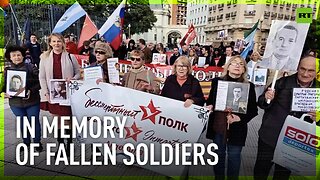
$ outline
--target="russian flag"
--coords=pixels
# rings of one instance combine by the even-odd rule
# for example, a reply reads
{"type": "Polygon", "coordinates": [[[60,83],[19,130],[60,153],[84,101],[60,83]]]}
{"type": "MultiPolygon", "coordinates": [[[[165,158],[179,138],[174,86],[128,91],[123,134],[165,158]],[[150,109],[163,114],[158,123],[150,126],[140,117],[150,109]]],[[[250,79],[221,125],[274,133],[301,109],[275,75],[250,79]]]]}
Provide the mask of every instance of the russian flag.
{"type": "Polygon", "coordinates": [[[125,12],[125,4],[123,0],[121,3],[111,15],[108,19],[99,30],[98,33],[108,42],[109,42],[113,49],[116,50],[120,47],[122,40],[122,30],[121,30],[123,25],[125,12]]]}

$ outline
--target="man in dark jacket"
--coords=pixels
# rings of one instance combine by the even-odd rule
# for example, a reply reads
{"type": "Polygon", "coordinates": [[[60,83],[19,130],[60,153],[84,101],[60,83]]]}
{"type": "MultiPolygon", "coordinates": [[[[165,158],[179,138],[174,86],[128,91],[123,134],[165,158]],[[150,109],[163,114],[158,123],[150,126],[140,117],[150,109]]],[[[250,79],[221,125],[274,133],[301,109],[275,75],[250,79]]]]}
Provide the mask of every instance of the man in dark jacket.
{"type": "Polygon", "coordinates": [[[41,50],[40,45],[37,41],[37,36],[35,34],[31,34],[30,37],[30,41],[31,42],[27,43],[26,47],[28,51],[29,51],[32,58],[32,63],[38,67],[39,67],[40,58],[41,52],[42,54],[41,50]]]}
{"type": "MultiPolygon", "coordinates": [[[[272,161],[277,141],[283,125],[287,116],[290,115],[300,118],[303,112],[291,112],[292,94],[293,88],[307,88],[311,87],[315,88],[316,82],[316,61],[314,57],[310,56],[306,56],[301,59],[298,68],[298,73],[280,79],[276,82],[275,89],[268,88],[258,99],[258,105],[266,111],[263,116],[262,123],[259,133],[258,150],[257,157],[254,169],[254,179],[267,179],[270,170],[273,165],[272,161]],[[269,98],[271,101],[268,105],[267,101],[269,98]]],[[[276,164],[274,172],[274,179],[289,179],[290,174],[291,172],[287,169],[281,166],[276,164]]],[[[316,120],[315,112],[309,112],[312,120],[316,120]]]]}

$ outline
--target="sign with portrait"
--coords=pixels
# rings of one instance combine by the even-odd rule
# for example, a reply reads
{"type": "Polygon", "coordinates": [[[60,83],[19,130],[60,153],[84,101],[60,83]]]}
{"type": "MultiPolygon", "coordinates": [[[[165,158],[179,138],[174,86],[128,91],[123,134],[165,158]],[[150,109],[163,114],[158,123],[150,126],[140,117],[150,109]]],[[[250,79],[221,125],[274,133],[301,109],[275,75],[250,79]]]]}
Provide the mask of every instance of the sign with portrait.
{"type": "Polygon", "coordinates": [[[254,81],[252,82],[256,85],[266,85],[267,77],[267,71],[269,70],[265,69],[256,68],[254,71],[254,77],[253,75],[254,81]]]}
{"type": "Polygon", "coordinates": [[[118,58],[109,58],[106,63],[109,63],[107,64],[108,66],[108,71],[109,81],[110,83],[114,83],[119,84],[120,82],[119,72],[120,70],[120,66],[118,58]]]}
{"type": "Polygon", "coordinates": [[[266,47],[265,52],[260,65],[261,67],[278,70],[292,71],[296,71],[305,41],[307,33],[309,28],[309,24],[298,24],[293,21],[287,21],[273,20],[272,24],[268,38],[266,47]]]}
{"type": "Polygon", "coordinates": [[[11,69],[7,70],[6,89],[6,93],[10,95],[11,96],[21,97],[25,97],[26,95],[26,79],[27,75],[26,71],[16,70],[9,70],[11,69]]]}
{"type": "MultiPolygon", "coordinates": [[[[305,112],[307,112],[316,111],[316,104],[320,102],[320,89],[318,88],[295,88],[293,89],[292,106],[292,111],[305,112]]],[[[317,111],[320,111],[319,108],[317,111]]]]}
{"type": "Polygon", "coordinates": [[[216,99],[215,110],[222,111],[230,111],[232,112],[246,114],[247,110],[248,97],[250,85],[249,83],[239,83],[235,82],[223,81],[219,80],[218,83],[217,95],[216,99]]]}
{"type": "Polygon", "coordinates": [[[69,95],[67,87],[67,82],[63,79],[51,79],[50,82],[50,102],[53,103],[57,103],[61,105],[67,105],[71,102],[70,101],[69,95]]]}

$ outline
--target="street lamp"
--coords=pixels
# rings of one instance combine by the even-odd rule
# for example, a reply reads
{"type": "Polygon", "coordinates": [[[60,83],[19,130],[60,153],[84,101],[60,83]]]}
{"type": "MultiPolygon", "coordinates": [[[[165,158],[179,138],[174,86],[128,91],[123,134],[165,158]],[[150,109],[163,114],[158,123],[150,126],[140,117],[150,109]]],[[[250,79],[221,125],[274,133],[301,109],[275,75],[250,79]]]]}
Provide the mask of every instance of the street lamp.
{"type": "Polygon", "coordinates": [[[131,31],[130,33],[131,24],[128,24],[128,29],[129,39],[131,39],[131,31]]]}

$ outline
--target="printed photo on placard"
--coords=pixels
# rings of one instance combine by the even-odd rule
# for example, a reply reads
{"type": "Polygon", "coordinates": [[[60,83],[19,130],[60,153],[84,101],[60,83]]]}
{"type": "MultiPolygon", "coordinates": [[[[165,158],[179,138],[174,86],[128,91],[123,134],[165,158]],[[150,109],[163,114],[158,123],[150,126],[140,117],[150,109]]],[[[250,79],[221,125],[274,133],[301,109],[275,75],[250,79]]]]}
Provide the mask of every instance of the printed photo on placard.
{"type": "Polygon", "coordinates": [[[160,63],[162,65],[166,65],[166,56],[167,58],[166,54],[160,54],[159,64],[160,63]]]}
{"type": "Polygon", "coordinates": [[[218,85],[216,103],[215,110],[222,111],[230,110],[232,112],[246,114],[247,110],[248,97],[249,91],[249,83],[240,83],[224,81],[218,81],[218,85]]]}
{"type": "Polygon", "coordinates": [[[14,70],[7,70],[6,89],[6,93],[10,95],[11,96],[21,97],[25,97],[26,95],[26,90],[25,92],[26,84],[26,75],[27,77],[26,71],[14,70]]]}
{"type": "Polygon", "coordinates": [[[279,70],[292,71],[296,71],[305,41],[308,30],[310,24],[301,23],[297,24],[296,22],[292,21],[287,21],[273,20],[272,24],[268,38],[266,47],[264,55],[261,62],[260,67],[271,69],[279,70]]]}
{"type": "Polygon", "coordinates": [[[292,102],[291,111],[304,112],[320,111],[320,109],[316,109],[316,103],[319,102],[320,98],[320,89],[318,88],[294,88],[293,91],[292,102]]]}
{"type": "Polygon", "coordinates": [[[114,83],[119,84],[120,82],[120,73],[119,75],[120,68],[119,59],[117,58],[110,58],[108,59],[107,59],[108,71],[109,81],[110,83],[114,83]]]}
{"type": "Polygon", "coordinates": [[[206,62],[206,57],[199,57],[198,60],[198,67],[204,67],[204,66],[206,62]]]}
{"type": "Polygon", "coordinates": [[[253,83],[257,85],[266,85],[267,77],[267,71],[269,70],[265,69],[262,69],[258,68],[254,70],[254,79],[253,83]]]}
{"type": "Polygon", "coordinates": [[[160,59],[161,57],[160,53],[153,53],[152,61],[151,64],[159,64],[160,63],[160,59]]]}
{"type": "Polygon", "coordinates": [[[248,69],[247,75],[247,79],[251,82],[253,81],[253,76],[254,72],[253,74],[253,68],[248,67],[247,69],[248,69]]]}
{"type": "Polygon", "coordinates": [[[69,99],[69,96],[67,88],[67,82],[63,79],[51,79],[50,82],[50,101],[53,103],[65,104],[68,103],[69,99]]]}

